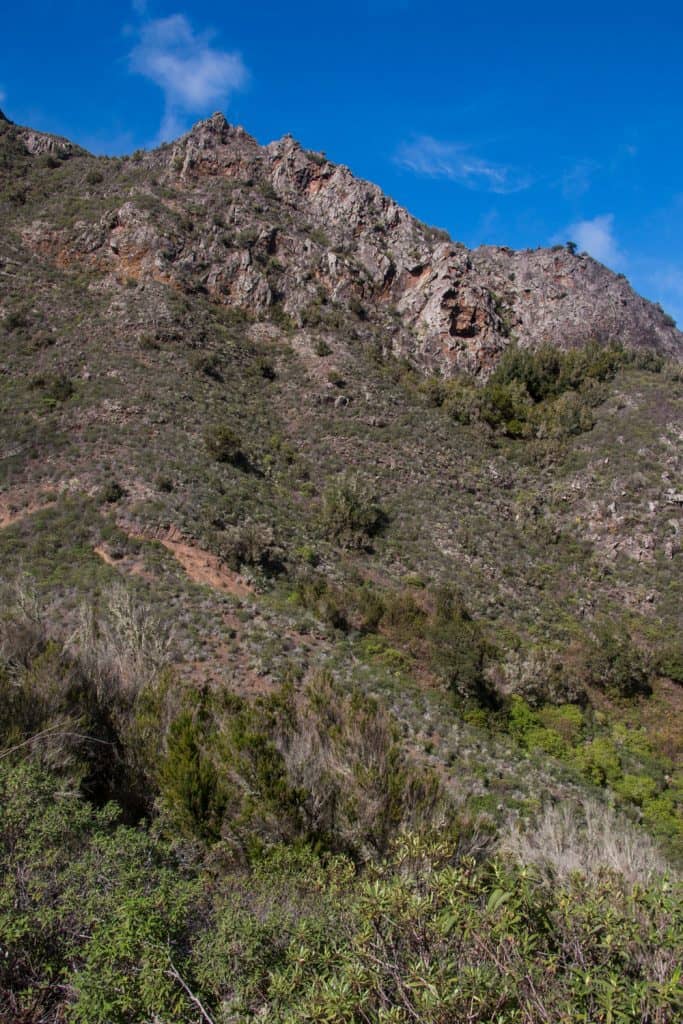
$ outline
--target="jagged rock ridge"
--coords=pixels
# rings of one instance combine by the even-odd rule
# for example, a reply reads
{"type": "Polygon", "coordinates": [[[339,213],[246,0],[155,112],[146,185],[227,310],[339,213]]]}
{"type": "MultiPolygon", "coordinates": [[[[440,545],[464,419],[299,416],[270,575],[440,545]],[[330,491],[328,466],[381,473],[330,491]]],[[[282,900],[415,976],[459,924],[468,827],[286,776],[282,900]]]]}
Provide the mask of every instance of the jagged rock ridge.
{"type": "MultiPolygon", "coordinates": [[[[131,158],[142,164],[156,188],[136,187],[114,213],[108,212],[95,223],[80,220],[60,230],[45,221],[34,221],[23,233],[25,244],[64,265],[82,261],[97,268],[112,282],[124,279],[153,280],[184,289],[207,292],[215,301],[263,315],[277,306],[299,327],[315,325],[322,308],[350,310],[383,328],[387,346],[430,371],[487,373],[510,340],[532,347],[548,341],[563,348],[593,340],[615,340],[678,357],[683,351],[683,336],[663,310],[635,293],[626,279],[586,255],[574,255],[564,247],[520,251],[488,246],[471,250],[421,223],[373,185],[358,179],[346,168],[302,148],[290,135],[265,147],[217,113],[176,142],[131,158]]],[[[66,141],[24,129],[16,129],[29,153],[73,156],[83,152],[66,141]]]]}

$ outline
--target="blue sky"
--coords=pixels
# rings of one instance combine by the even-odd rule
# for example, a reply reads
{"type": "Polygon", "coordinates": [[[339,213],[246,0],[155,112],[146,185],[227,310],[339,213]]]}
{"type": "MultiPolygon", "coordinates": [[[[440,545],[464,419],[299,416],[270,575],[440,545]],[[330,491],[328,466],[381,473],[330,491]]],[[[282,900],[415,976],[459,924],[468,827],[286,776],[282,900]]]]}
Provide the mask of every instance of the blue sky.
{"type": "Polygon", "coordinates": [[[444,227],[465,244],[492,243],[531,248],[571,239],[616,270],[623,271],[643,294],[660,302],[683,326],[683,61],[683,9],[673,2],[640,4],[601,2],[489,4],[398,0],[348,0],[344,3],[233,3],[138,0],[104,4],[43,1],[5,6],[0,39],[0,106],[13,121],[66,135],[98,153],[123,153],[181,133],[197,119],[220,109],[264,143],[288,133],[376,183],[423,220],[444,227]]]}

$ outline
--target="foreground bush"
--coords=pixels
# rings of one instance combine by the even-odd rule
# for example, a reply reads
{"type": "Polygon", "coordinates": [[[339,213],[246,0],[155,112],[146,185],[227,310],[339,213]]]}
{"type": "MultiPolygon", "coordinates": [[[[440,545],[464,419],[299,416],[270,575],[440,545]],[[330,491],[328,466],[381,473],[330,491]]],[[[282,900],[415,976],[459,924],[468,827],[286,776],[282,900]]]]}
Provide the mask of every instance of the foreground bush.
{"type": "Polygon", "coordinates": [[[114,806],[97,811],[78,800],[57,775],[5,758],[0,761],[0,1017],[7,1020],[99,1024],[133,1024],[153,1020],[183,1024],[257,1021],[362,1024],[386,1022],[513,1024],[638,1021],[642,1024],[675,1024],[683,1011],[679,964],[683,961],[683,906],[680,886],[656,877],[648,886],[632,886],[617,873],[574,874],[547,884],[535,870],[509,862],[461,858],[456,833],[400,837],[385,862],[360,870],[343,856],[321,856],[305,845],[271,846],[247,866],[236,865],[225,848],[216,848],[207,860],[147,829],[120,826],[114,806]]]}
{"type": "Polygon", "coordinates": [[[272,843],[307,840],[324,849],[345,852],[360,862],[383,855],[401,827],[426,828],[452,820],[454,811],[435,774],[407,756],[394,721],[380,705],[356,692],[344,693],[322,673],[298,696],[289,687],[251,704],[233,697],[198,698],[171,723],[160,773],[160,805],[174,832],[214,841],[220,838],[244,861],[272,843]]]}
{"type": "Polygon", "coordinates": [[[43,767],[59,771],[67,786],[100,804],[112,798],[122,805],[129,819],[160,813],[172,833],[209,846],[222,839],[243,862],[267,844],[305,840],[363,861],[383,855],[399,828],[425,828],[451,819],[455,811],[435,773],[411,756],[391,715],[379,703],[355,690],[347,691],[322,671],[298,694],[288,685],[251,703],[219,688],[214,693],[177,679],[164,663],[168,642],[159,623],[119,587],[108,594],[98,617],[83,609],[79,627],[66,643],[47,636],[39,606],[0,620],[0,750],[21,752],[43,767]]]}

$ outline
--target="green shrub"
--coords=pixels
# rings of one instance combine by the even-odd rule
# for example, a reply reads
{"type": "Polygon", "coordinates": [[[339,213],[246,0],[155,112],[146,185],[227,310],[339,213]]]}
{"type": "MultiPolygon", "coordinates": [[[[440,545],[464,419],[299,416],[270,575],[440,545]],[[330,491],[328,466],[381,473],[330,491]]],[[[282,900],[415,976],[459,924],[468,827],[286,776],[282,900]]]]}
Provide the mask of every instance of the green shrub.
{"type": "Polygon", "coordinates": [[[127,492],[123,486],[117,480],[111,480],[103,488],[100,495],[100,499],[103,503],[112,504],[116,503],[126,496],[127,492]]]}
{"type": "Polygon", "coordinates": [[[276,379],[276,371],[272,362],[264,357],[259,357],[257,361],[257,369],[261,377],[265,380],[272,381],[276,379]]]}
{"type": "Polygon", "coordinates": [[[429,405],[440,407],[458,422],[468,423],[479,418],[495,430],[514,438],[547,437],[557,439],[575,435],[593,429],[594,418],[591,408],[604,398],[600,383],[612,378],[621,367],[631,366],[658,372],[663,364],[659,357],[649,358],[638,350],[629,351],[616,344],[602,345],[596,343],[565,352],[550,343],[535,349],[524,349],[513,343],[507,347],[494,371],[485,383],[478,387],[471,378],[459,377],[449,380],[430,378],[418,387],[429,405]]]}
{"type": "Polygon", "coordinates": [[[612,740],[604,736],[598,736],[574,750],[573,759],[574,763],[586,780],[597,786],[614,785],[622,777],[622,765],[619,753],[612,740]]]}
{"type": "Polygon", "coordinates": [[[609,623],[604,623],[597,627],[594,639],[589,645],[585,653],[585,668],[590,684],[615,696],[625,697],[651,693],[650,674],[649,667],[645,656],[633,642],[626,629],[609,623]]]}
{"type": "Polygon", "coordinates": [[[405,671],[409,666],[409,660],[403,652],[391,646],[385,638],[374,633],[363,638],[361,648],[364,656],[372,661],[384,666],[392,671],[399,672],[405,671]]]}
{"type": "Polygon", "coordinates": [[[53,407],[68,401],[75,393],[75,387],[71,379],[66,374],[60,374],[45,378],[40,376],[33,379],[31,386],[42,391],[46,406],[53,407]]]}
{"type": "Polygon", "coordinates": [[[344,547],[355,548],[365,548],[369,542],[382,528],[386,520],[386,516],[374,495],[358,477],[346,474],[339,477],[327,487],[323,497],[322,518],[322,526],[327,537],[344,547]]]}
{"type": "Polygon", "coordinates": [[[0,895],[0,934],[4,953],[0,965],[0,1014],[7,1019],[63,1020],[65,1016],[83,1024],[128,1024],[136,1020],[152,1020],[164,1006],[164,1019],[174,1024],[187,1020],[191,1004],[184,989],[170,974],[171,964],[184,962],[191,908],[197,902],[198,888],[184,876],[167,844],[142,830],[119,827],[117,809],[110,804],[98,812],[66,790],[60,778],[27,764],[11,766],[0,762],[0,871],[4,880],[0,895]]]}
{"type": "Polygon", "coordinates": [[[247,469],[249,464],[248,459],[242,447],[242,443],[239,437],[229,426],[219,425],[208,430],[205,435],[205,444],[210,455],[218,462],[228,464],[240,469],[247,469]]]}
{"type": "Polygon", "coordinates": [[[614,791],[628,801],[641,806],[647,801],[651,800],[657,792],[658,787],[655,781],[652,777],[644,775],[636,775],[627,773],[615,781],[613,785],[614,791]]]}
{"type": "Polygon", "coordinates": [[[492,428],[499,428],[512,437],[525,437],[530,431],[527,425],[533,403],[523,383],[518,380],[500,381],[492,379],[483,389],[479,410],[481,418],[492,428]]]}
{"type": "Polygon", "coordinates": [[[571,437],[591,430],[595,421],[591,409],[582,395],[572,390],[564,393],[544,407],[542,412],[536,419],[537,424],[536,431],[538,435],[553,438],[571,437]]]}
{"type": "Polygon", "coordinates": [[[324,339],[317,339],[314,345],[314,351],[317,356],[321,357],[325,357],[332,354],[332,349],[327,343],[324,339]]]}
{"type": "Polygon", "coordinates": [[[429,635],[432,666],[458,696],[475,699],[480,703],[487,706],[496,704],[496,696],[484,676],[486,645],[478,625],[472,620],[459,595],[452,590],[444,589],[438,594],[436,611],[429,628],[429,635]]]}
{"type": "Polygon", "coordinates": [[[653,834],[660,839],[669,841],[669,849],[680,858],[683,851],[683,821],[680,802],[677,804],[674,794],[670,791],[665,791],[650,797],[645,797],[643,801],[643,817],[644,821],[653,834]]]}
{"type": "Polygon", "coordinates": [[[538,718],[536,714],[525,700],[516,694],[511,699],[508,714],[508,730],[513,737],[519,742],[525,744],[527,734],[538,725],[538,718]]]}
{"type": "Polygon", "coordinates": [[[401,591],[396,593],[390,593],[384,596],[382,603],[381,627],[395,640],[412,650],[416,650],[426,635],[427,623],[427,615],[423,608],[417,602],[414,595],[408,591],[401,591]]]}
{"type": "Polygon", "coordinates": [[[546,728],[541,726],[535,726],[527,730],[524,738],[526,747],[529,751],[540,750],[554,757],[560,759],[567,755],[567,744],[555,730],[546,728]]]}
{"type": "MultiPolygon", "coordinates": [[[[410,1021],[434,1024],[468,1019],[472,1024],[635,1020],[674,1024],[681,1014],[680,965],[683,955],[683,895],[680,884],[653,873],[636,887],[615,871],[554,871],[550,885],[541,868],[517,863],[518,849],[498,860],[468,855],[471,840],[465,823],[405,832],[385,848],[382,860],[359,869],[346,856],[329,856],[300,843],[270,846],[249,863],[234,860],[225,844],[204,860],[189,844],[173,844],[158,830],[122,826],[112,804],[99,811],[65,793],[59,775],[0,761],[0,872],[4,880],[0,893],[0,1008],[7,1019],[73,1020],[79,1024],[123,1024],[156,1019],[175,1024],[202,1019],[257,1021],[268,1017],[285,1022],[410,1021]]],[[[382,755],[366,773],[342,773],[335,795],[343,801],[349,778],[367,788],[367,803],[356,803],[356,820],[391,820],[397,774],[382,755]]],[[[332,765],[350,741],[366,752],[377,747],[377,712],[363,704],[342,731],[342,745],[328,728],[332,757],[313,766],[332,765]]],[[[317,741],[319,724],[335,714],[323,687],[306,735],[317,741]]],[[[543,843],[556,845],[563,864],[571,864],[555,819],[543,843]]],[[[332,799],[318,810],[339,815],[340,805],[332,799]]],[[[412,794],[417,808],[425,801],[419,788],[412,794]]],[[[273,706],[273,715],[289,714],[286,708],[273,706]]]]}
{"type": "Polygon", "coordinates": [[[219,834],[226,798],[221,788],[217,771],[205,748],[211,737],[206,735],[210,725],[205,716],[187,711],[174,720],[170,728],[167,740],[167,751],[160,768],[159,779],[161,797],[175,825],[186,833],[198,835],[205,838],[216,838],[219,834]]]}
{"type": "Polygon", "coordinates": [[[214,380],[218,382],[223,382],[223,377],[221,367],[221,361],[219,357],[216,353],[202,353],[195,356],[192,361],[193,369],[197,372],[202,373],[214,380]]]}
{"type": "Polygon", "coordinates": [[[680,643],[667,645],[658,654],[656,660],[656,669],[659,674],[664,676],[679,684],[683,684],[683,647],[680,643]]]}
{"type": "Polygon", "coordinates": [[[552,706],[539,709],[537,716],[542,725],[554,731],[569,745],[574,745],[580,738],[584,728],[584,715],[578,706],[571,704],[566,704],[559,706],[552,706]]]}

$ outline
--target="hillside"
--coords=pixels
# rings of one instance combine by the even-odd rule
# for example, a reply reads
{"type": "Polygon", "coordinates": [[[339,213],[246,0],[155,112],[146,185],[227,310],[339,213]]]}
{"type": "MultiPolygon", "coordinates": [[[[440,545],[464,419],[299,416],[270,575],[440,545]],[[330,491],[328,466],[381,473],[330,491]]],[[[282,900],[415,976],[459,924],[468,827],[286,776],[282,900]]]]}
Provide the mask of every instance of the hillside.
{"type": "Polygon", "coordinates": [[[0,1009],[9,1019],[106,1021],[169,1020],[491,1021],[676,1020],[681,1007],[675,972],[681,923],[672,885],[683,858],[681,575],[681,419],[683,336],[663,311],[636,294],[623,276],[565,247],[518,252],[490,246],[472,251],[413,218],[375,187],[287,138],[263,147],[218,113],[172,144],[124,158],[95,158],[70,142],[0,120],[0,554],[4,592],[0,632],[0,786],[9,816],[3,830],[0,941],[13,954],[0,971],[0,1009]],[[607,905],[624,946],[591,946],[607,905]],[[383,894],[399,911],[368,940],[383,894]],[[101,855],[114,882],[98,895],[95,864],[101,855]],[[124,903],[133,946],[119,945],[124,903]],[[580,964],[596,965],[595,981],[577,981],[580,964]],[[465,940],[455,955],[450,934],[456,920],[465,940]],[[567,918],[567,905],[581,906],[581,925],[567,918]],[[448,886],[468,895],[455,907],[448,886]],[[429,912],[418,900],[433,885],[429,912]]]}

